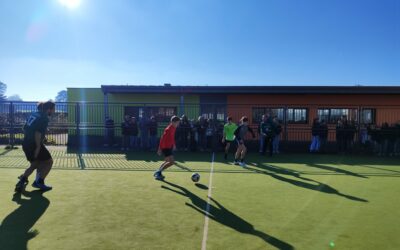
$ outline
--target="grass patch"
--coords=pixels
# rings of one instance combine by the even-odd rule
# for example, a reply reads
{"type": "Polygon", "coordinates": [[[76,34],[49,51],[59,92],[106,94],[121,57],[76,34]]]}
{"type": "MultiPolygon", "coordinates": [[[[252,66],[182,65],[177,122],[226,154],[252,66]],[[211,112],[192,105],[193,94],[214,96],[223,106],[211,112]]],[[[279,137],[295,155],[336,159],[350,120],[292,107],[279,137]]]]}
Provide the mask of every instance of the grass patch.
{"type": "MultiPolygon", "coordinates": [[[[0,249],[200,249],[203,235],[204,219],[207,199],[211,154],[177,153],[176,158],[181,167],[175,167],[165,173],[167,182],[153,181],[152,174],[162,160],[153,153],[67,152],[66,148],[51,148],[55,161],[55,166],[48,179],[54,190],[43,194],[36,192],[29,185],[26,193],[20,196],[12,195],[16,178],[27,164],[20,149],[10,151],[0,150],[0,236],[0,249]],[[194,185],[190,178],[191,173],[184,169],[188,168],[201,174],[200,185],[194,185]]],[[[397,249],[400,245],[399,234],[400,202],[397,198],[400,191],[400,160],[373,157],[325,155],[281,155],[272,158],[249,154],[247,168],[241,168],[225,162],[220,154],[215,157],[210,215],[207,249],[332,249],[332,243],[335,249],[397,249]]]]}

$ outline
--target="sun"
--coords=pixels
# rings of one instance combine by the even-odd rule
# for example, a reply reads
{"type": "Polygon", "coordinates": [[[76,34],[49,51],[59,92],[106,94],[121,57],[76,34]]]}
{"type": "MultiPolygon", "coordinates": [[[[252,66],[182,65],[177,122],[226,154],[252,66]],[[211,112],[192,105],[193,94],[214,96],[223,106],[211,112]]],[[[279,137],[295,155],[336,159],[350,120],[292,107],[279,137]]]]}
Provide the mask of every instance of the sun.
{"type": "Polygon", "coordinates": [[[80,6],[81,2],[81,0],[58,0],[60,4],[61,4],[66,7],[70,9],[74,9],[80,6]]]}

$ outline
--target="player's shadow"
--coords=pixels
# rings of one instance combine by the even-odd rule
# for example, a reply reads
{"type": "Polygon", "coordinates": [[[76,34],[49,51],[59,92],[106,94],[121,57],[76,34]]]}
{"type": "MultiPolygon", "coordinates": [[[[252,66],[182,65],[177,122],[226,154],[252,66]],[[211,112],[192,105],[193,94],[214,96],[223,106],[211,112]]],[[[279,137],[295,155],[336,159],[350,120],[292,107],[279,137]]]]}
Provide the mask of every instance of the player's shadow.
{"type": "Polygon", "coordinates": [[[269,244],[279,249],[286,250],[295,249],[292,245],[276,238],[275,237],[263,232],[255,229],[253,225],[248,222],[227,209],[222,205],[218,202],[212,198],[210,198],[215,205],[209,204],[204,200],[184,187],[165,181],[163,181],[176,189],[163,185],[161,186],[165,189],[187,197],[191,200],[191,203],[184,203],[189,207],[204,215],[208,215],[209,218],[221,224],[231,228],[241,233],[254,235],[260,238],[269,244]],[[207,214],[206,208],[209,207],[209,211],[207,214]]]}
{"type": "Polygon", "coordinates": [[[36,230],[32,230],[32,228],[35,224],[45,212],[49,206],[50,202],[46,197],[44,197],[42,191],[35,191],[29,192],[25,191],[22,195],[31,199],[22,199],[20,192],[13,195],[13,201],[20,205],[17,209],[4,218],[0,226],[0,249],[26,250],[28,241],[35,237],[40,233],[36,230]]]}
{"type": "Polygon", "coordinates": [[[297,172],[287,169],[269,165],[263,164],[258,164],[257,167],[262,169],[262,170],[252,167],[247,166],[246,168],[250,171],[263,174],[268,175],[275,179],[291,184],[295,186],[308,189],[325,193],[329,194],[333,194],[355,201],[364,202],[368,202],[368,200],[353,196],[344,194],[340,192],[336,189],[328,185],[315,180],[303,177],[297,172]],[[281,175],[286,175],[294,177],[300,180],[289,178],[287,178],[281,175]]]}
{"type": "Polygon", "coordinates": [[[341,174],[343,174],[356,177],[364,178],[368,178],[369,177],[359,174],[346,170],[334,167],[322,165],[320,164],[315,164],[311,163],[306,165],[309,167],[316,168],[325,170],[335,172],[341,174]]]}

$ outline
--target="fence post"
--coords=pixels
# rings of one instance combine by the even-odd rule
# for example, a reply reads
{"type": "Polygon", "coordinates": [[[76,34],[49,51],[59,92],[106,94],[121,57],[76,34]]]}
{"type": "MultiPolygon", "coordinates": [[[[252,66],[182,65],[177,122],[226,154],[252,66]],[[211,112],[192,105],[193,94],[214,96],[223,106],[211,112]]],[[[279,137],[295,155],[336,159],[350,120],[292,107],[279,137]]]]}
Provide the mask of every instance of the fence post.
{"type": "Polygon", "coordinates": [[[11,147],[11,149],[13,149],[15,144],[15,139],[14,122],[14,106],[13,102],[10,102],[9,112],[10,122],[9,140],[9,143],[11,147]]]}
{"type": "Polygon", "coordinates": [[[77,142],[77,146],[79,149],[80,145],[80,138],[81,140],[80,135],[80,107],[79,103],[76,103],[75,108],[75,116],[76,130],[77,140],[76,144],[77,142]]]}

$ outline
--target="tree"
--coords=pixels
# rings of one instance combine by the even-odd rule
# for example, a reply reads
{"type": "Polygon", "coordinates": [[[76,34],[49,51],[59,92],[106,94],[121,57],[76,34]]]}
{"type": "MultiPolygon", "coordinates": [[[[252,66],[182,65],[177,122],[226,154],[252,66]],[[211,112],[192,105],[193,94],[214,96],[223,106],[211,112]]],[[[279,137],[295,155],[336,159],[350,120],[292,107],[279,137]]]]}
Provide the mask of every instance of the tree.
{"type": "Polygon", "coordinates": [[[55,99],[56,102],[67,102],[67,91],[65,90],[61,90],[63,91],[59,91],[55,99]]]}
{"type": "Polygon", "coordinates": [[[7,96],[7,101],[23,101],[21,97],[19,95],[15,94],[16,95],[12,95],[8,97],[7,96]]]}
{"type": "Polygon", "coordinates": [[[5,93],[7,88],[7,85],[0,81],[0,101],[6,101],[5,93]]]}

